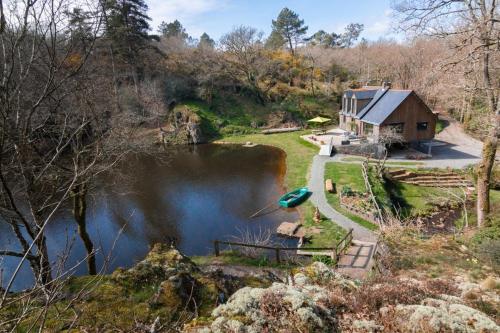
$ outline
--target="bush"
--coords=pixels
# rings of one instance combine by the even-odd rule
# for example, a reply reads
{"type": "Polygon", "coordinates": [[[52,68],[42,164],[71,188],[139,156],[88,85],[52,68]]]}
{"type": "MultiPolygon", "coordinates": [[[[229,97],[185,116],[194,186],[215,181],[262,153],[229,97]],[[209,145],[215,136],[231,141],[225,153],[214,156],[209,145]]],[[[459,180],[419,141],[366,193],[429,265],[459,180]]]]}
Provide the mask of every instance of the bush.
{"type": "Polygon", "coordinates": [[[237,125],[227,125],[220,130],[220,133],[225,136],[236,135],[242,135],[255,133],[256,131],[250,127],[241,126],[237,125]]]}
{"type": "Polygon", "coordinates": [[[312,257],[312,261],[315,262],[320,262],[325,264],[329,266],[331,266],[335,264],[334,260],[329,256],[323,255],[313,255],[312,257]]]}
{"type": "Polygon", "coordinates": [[[354,195],[354,191],[349,186],[345,185],[342,188],[341,192],[343,196],[352,196],[354,195]]]}
{"type": "Polygon", "coordinates": [[[384,278],[384,280],[375,280],[361,288],[355,293],[349,305],[351,311],[356,312],[368,310],[373,312],[377,311],[382,307],[390,305],[405,304],[418,304],[426,298],[434,298],[441,294],[456,294],[457,290],[450,281],[442,280],[437,279],[431,280],[420,283],[413,281],[406,281],[395,278],[384,278]]]}

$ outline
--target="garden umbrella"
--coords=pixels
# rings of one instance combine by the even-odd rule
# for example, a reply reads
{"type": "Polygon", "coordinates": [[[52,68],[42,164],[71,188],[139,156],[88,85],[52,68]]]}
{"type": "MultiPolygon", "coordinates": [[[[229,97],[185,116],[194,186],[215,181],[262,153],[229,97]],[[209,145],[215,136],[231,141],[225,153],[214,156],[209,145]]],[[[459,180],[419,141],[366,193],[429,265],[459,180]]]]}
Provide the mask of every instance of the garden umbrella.
{"type": "Polygon", "coordinates": [[[308,120],[309,123],[312,123],[323,124],[328,122],[332,120],[331,119],[319,116],[312,119],[308,120]]]}

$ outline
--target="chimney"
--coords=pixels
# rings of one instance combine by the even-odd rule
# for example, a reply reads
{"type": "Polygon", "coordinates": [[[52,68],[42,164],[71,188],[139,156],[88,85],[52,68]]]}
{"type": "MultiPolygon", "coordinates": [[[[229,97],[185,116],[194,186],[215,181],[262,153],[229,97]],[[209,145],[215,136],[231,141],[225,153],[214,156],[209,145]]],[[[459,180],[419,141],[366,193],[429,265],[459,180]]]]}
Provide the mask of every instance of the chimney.
{"type": "Polygon", "coordinates": [[[392,84],[391,83],[390,81],[384,81],[382,85],[382,88],[383,90],[390,89],[392,84]]]}

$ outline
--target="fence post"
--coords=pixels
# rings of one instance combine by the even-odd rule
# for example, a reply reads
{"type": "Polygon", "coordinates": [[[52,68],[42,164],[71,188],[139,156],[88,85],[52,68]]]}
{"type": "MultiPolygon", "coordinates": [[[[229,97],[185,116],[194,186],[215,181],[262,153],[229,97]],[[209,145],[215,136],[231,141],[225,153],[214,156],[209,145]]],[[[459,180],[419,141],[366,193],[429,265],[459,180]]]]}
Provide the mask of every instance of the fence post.
{"type": "Polygon", "coordinates": [[[279,265],[280,261],[280,250],[279,248],[275,248],[276,256],[276,261],[279,265]]]}
{"type": "Polygon", "coordinates": [[[219,245],[219,241],[217,240],[214,241],[214,246],[215,256],[219,256],[220,254],[219,245]]]}

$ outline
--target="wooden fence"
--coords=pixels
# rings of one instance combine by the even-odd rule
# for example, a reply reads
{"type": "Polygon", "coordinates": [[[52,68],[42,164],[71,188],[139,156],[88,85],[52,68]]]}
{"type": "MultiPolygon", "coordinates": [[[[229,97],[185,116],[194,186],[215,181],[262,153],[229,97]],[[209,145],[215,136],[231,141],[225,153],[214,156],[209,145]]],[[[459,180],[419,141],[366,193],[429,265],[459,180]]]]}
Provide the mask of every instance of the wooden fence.
{"type": "Polygon", "coordinates": [[[366,160],[361,164],[362,168],[362,174],[365,184],[365,186],[375,207],[376,208],[379,219],[379,225],[383,224],[384,220],[384,215],[383,217],[382,211],[380,207],[372,190],[371,184],[370,184],[368,176],[368,163],[366,160]]]}
{"type": "Polygon", "coordinates": [[[214,240],[214,250],[215,256],[220,256],[221,251],[220,249],[220,245],[225,245],[245,247],[261,249],[274,251],[277,264],[281,262],[281,251],[296,251],[305,250],[310,251],[307,253],[314,253],[311,251],[331,251],[331,258],[337,263],[340,256],[350,245],[352,241],[353,237],[352,235],[353,229],[350,229],[348,233],[337,243],[332,247],[318,247],[314,248],[294,247],[285,247],[269,246],[252,244],[246,243],[214,240]]]}

